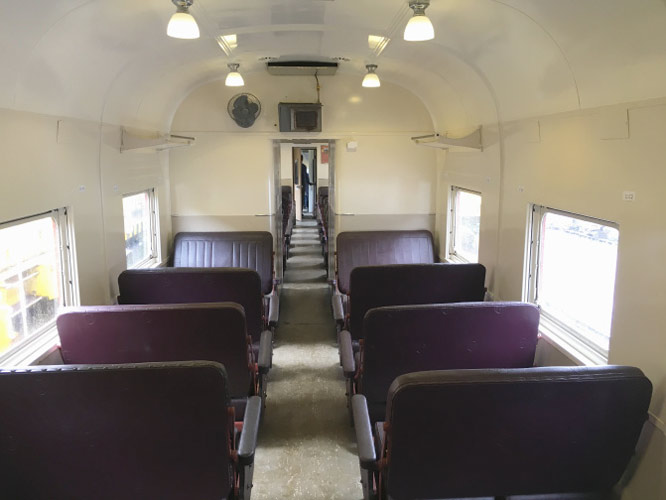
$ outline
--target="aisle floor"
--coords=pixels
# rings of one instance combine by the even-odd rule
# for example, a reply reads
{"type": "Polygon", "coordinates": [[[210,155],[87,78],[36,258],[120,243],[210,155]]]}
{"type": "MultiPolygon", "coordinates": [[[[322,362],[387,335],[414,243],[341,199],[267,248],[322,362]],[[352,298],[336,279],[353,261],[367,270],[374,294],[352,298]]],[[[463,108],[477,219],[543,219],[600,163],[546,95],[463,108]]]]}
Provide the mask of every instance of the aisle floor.
{"type": "Polygon", "coordinates": [[[354,436],[345,403],[345,386],[338,360],[338,352],[335,341],[336,333],[330,307],[330,297],[316,224],[313,220],[305,220],[296,226],[292,238],[292,247],[285,274],[281,297],[281,308],[272,368],[269,377],[267,405],[255,459],[255,471],[252,498],[258,500],[294,499],[301,500],[325,500],[334,499],[357,500],[362,498],[359,467],[354,436]]]}

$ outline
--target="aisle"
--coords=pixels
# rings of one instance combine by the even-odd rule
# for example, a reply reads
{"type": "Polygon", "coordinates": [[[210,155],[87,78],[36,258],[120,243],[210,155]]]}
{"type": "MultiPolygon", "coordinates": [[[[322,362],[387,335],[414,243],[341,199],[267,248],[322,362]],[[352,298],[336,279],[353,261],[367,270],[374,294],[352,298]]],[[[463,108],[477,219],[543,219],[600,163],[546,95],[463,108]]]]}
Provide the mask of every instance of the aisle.
{"type": "Polygon", "coordinates": [[[310,219],[297,224],[292,237],[292,248],[282,289],[280,318],[273,364],[269,381],[266,414],[260,430],[252,495],[252,500],[276,500],[280,499],[321,500],[336,499],[357,500],[362,498],[359,467],[354,436],[345,405],[345,386],[338,360],[338,353],[335,341],[335,326],[332,318],[328,288],[316,223],[310,219]]]}

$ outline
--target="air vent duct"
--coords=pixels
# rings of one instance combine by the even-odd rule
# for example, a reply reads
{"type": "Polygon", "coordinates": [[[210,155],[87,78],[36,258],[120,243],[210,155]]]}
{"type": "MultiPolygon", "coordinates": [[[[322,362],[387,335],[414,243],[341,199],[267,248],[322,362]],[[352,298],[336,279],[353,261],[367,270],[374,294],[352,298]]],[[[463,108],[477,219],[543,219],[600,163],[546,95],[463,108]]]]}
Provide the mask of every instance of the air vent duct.
{"type": "Polygon", "coordinates": [[[276,76],[310,76],[314,75],[323,76],[330,76],[335,75],[338,67],[338,62],[307,61],[271,61],[267,63],[267,69],[270,74],[276,76]]]}
{"type": "Polygon", "coordinates": [[[322,105],[318,103],[286,103],[282,102],[278,104],[279,124],[279,128],[280,132],[321,132],[322,128],[322,119],[321,115],[322,105]]]}

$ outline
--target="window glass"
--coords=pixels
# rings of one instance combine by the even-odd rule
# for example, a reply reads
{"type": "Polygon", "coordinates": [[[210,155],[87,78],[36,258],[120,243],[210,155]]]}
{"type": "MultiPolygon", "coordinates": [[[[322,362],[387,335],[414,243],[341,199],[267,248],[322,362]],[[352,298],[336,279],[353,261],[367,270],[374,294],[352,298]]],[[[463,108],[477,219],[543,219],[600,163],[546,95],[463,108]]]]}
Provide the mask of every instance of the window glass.
{"type": "Polygon", "coordinates": [[[538,243],[538,258],[536,262],[534,300],[541,307],[543,315],[555,322],[566,332],[576,337],[587,346],[607,358],[611,326],[619,231],[609,223],[547,209],[542,209],[540,217],[538,243]]]}
{"type": "Polygon", "coordinates": [[[60,235],[57,218],[50,215],[13,225],[0,226],[0,356],[4,353],[53,326],[58,309],[63,305],[62,256],[60,249],[60,235]]]}
{"type": "Polygon", "coordinates": [[[124,230],[125,234],[126,259],[128,268],[132,268],[139,267],[143,264],[156,257],[154,231],[153,191],[151,190],[123,197],[124,230]]]}
{"type": "Polygon", "coordinates": [[[481,207],[481,194],[454,187],[452,191],[453,196],[452,209],[452,233],[450,254],[464,261],[478,263],[481,207]]]}

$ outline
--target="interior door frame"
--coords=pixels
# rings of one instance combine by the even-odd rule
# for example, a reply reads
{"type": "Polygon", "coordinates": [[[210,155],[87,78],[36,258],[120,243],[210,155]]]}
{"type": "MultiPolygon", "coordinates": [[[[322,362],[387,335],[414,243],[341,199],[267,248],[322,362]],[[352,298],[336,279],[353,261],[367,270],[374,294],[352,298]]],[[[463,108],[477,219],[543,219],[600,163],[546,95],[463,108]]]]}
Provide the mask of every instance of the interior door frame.
{"type": "Polygon", "coordinates": [[[273,148],[274,163],[273,170],[273,181],[274,189],[273,193],[275,210],[274,215],[275,238],[274,242],[275,268],[276,279],[281,283],[284,275],[283,262],[283,249],[284,229],[282,223],[281,171],[281,144],[290,144],[294,147],[313,148],[323,145],[329,145],[329,166],[328,185],[329,191],[328,218],[329,224],[328,228],[329,266],[329,277],[334,276],[334,272],[335,216],[334,206],[335,194],[335,157],[336,139],[319,138],[315,139],[298,138],[296,139],[273,139],[273,148]]]}

